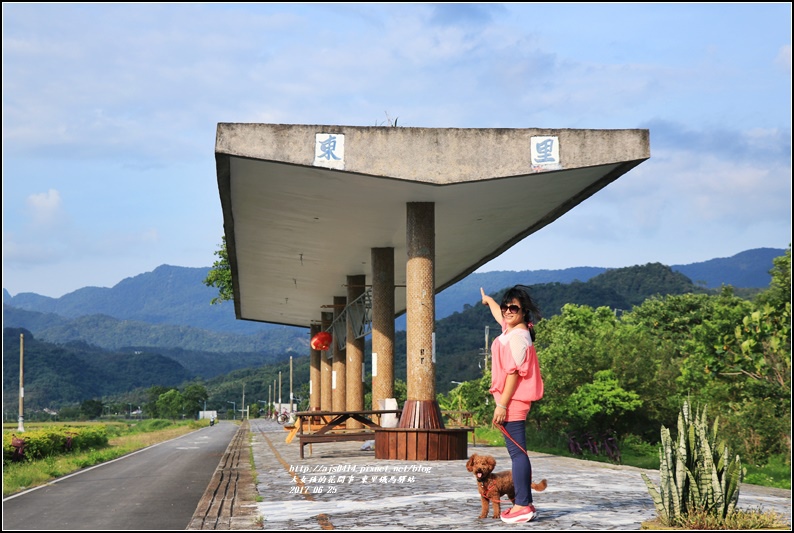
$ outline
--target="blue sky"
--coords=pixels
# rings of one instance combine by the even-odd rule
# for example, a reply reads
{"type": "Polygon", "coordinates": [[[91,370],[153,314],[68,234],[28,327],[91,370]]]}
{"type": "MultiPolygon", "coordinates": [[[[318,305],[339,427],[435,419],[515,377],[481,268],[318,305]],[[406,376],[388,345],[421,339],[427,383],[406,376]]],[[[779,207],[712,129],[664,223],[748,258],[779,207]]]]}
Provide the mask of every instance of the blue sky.
{"type": "Polygon", "coordinates": [[[214,161],[215,130],[219,121],[372,126],[395,120],[405,127],[650,129],[651,158],[550,225],[484,266],[479,271],[556,269],[579,266],[620,267],[657,262],[669,265],[699,262],[759,247],[786,248],[791,241],[791,11],[790,3],[488,4],[112,4],[61,4],[3,3],[3,287],[13,295],[26,291],[56,297],[86,286],[108,287],[164,264],[189,267],[211,267],[223,232],[214,161]]]}

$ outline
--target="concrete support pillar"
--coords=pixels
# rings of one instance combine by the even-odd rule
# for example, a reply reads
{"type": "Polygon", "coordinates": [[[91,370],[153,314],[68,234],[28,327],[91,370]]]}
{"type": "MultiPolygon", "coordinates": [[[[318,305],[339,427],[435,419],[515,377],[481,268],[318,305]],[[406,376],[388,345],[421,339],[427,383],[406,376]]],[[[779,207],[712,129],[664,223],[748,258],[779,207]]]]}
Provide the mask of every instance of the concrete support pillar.
{"type": "Polygon", "coordinates": [[[435,399],[435,374],[433,356],[433,339],[435,315],[434,278],[435,233],[434,228],[434,203],[407,203],[407,252],[406,277],[406,322],[407,368],[407,391],[408,399],[424,401],[435,399]]]}
{"type": "Polygon", "coordinates": [[[435,394],[434,330],[435,322],[434,263],[435,257],[435,224],[434,203],[422,202],[409,202],[407,206],[406,320],[407,368],[407,400],[403,408],[399,426],[403,428],[444,428],[435,394]]]}
{"type": "MultiPolygon", "coordinates": [[[[333,346],[327,350],[321,353],[321,386],[320,409],[323,411],[333,411],[332,394],[332,368],[333,346]]],[[[330,327],[333,319],[333,314],[329,312],[323,312],[321,315],[321,328],[324,332],[330,327]]],[[[334,338],[332,345],[336,343],[338,339],[334,338]]]]}
{"type": "MultiPolygon", "coordinates": [[[[336,338],[333,347],[333,384],[332,401],[333,411],[342,411],[346,410],[346,367],[345,352],[344,348],[340,348],[336,338]]],[[[336,322],[343,313],[346,305],[346,297],[334,297],[334,321],[336,322]]]]}
{"type": "MultiPolygon", "coordinates": [[[[310,388],[308,410],[319,410],[321,405],[321,392],[322,388],[321,371],[321,363],[322,351],[310,348],[310,388]]],[[[312,324],[310,327],[310,339],[320,332],[321,328],[319,324],[312,324]]]]}
{"type": "Polygon", "coordinates": [[[374,410],[379,409],[379,400],[394,397],[394,347],[395,325],[394,316],[395,312],[394,281],[394,248],[373,248],[371,252],[373,276],[372,283],[372,404],[370,408],[374,410]]]}
{"type": "MultiPolygon", "coordinates": [[[[346,323],[347,332],[346,337],[346,410],[359,411],[364,409],[363,375],[364,365],[364,351],[365,341],[364,337],[356,338],[356,330],[359,325],[353,322],[353,316],[348,313],[346,323]]],[[[354,276],[347,276],[347,301],[349,305],[364,294],[366,278],[363,274],[354,276]]],[[[354,420],[347,420],[347,429],[355,429],[363,427],[361,423],[354,420]]]]}

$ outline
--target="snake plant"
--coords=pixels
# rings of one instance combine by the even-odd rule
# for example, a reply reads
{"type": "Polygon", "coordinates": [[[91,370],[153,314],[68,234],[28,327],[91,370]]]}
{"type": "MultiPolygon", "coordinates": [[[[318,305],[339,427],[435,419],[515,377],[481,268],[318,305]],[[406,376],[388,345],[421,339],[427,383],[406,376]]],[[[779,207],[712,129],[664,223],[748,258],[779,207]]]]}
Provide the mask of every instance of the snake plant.
{"type": "Polygon", "coordinates": [[[679,414],[677,427],[678,434],[674,442],[669,430],[664,425],[661,429],[661,442],[659,450],[660,464],[660,485],[656,488],[646,474],[642,475],[661,521],[665,525],[674,526],[690,512],[707,512],[724,519],[735,507],[738,501],[739,489],[744,473],[739,455],[732,459],[728,445],[718,441],[718,418],[710,429],[707,422],[707,409],[698,410],[693,417],[689,403],[685,401],[679,414]]]}

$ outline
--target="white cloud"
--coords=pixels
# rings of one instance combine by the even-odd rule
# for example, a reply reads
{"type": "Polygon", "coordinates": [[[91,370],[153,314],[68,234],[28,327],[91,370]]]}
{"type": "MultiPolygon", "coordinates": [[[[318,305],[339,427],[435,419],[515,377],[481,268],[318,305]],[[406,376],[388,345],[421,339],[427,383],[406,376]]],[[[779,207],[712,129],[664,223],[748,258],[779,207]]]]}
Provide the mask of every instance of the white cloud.
{"type": "Polygon", "coordinates": [[[68,276],[74,289],[90,275],[116,281],[164,263],[186,266],[210,265],[223,227],[215,180],[213,154],[217,122],[376,125],[391,116],[402,126],[447,127],[649,128],[652,158],[531,238],[531,244],[510,252],[511,264],[522,264],[520,254],[553,258],[559,268],[587,264],[622,266],[639,255],[670,264],[709,259],[714,252],[726,256],[755,246],[786,246],[776,241],[790,235],[791,161],[791,47],[790,5],[542,4],[17,4],[3,5],[3,51],[4,263],[23,266],[6,279],[24,290],[68,276]],[[56,264],[56,276],[33,263],[56,264]],[[679,30],[673,40],[667,30],[672,22],[679,30]]]}
{"type": "Polygon", "coordinates": [[[66,217],[63,209],[61,196],[59,191],[54,189],[50,189],[46,192],[33,194],[26,199],[26,204],[31,221],[36,228],[43,229],[53,229],[63,225],[66,217]]]}
{"type": "Polygon", "coordinates": [[[57,263],[63,255],[65,251],[65,246],[57,247],[53,246],[54,243],[37,240],[33,241],[29,240],[18,240],[8,233],[3,233],[3,266],[5,271],[7,266],[13,269],[19,268],[24,269],[32,265],[44,265],[57,263]]]}
{"type": "Polygon", "coordinates": [[[781,67],[785,70],[791,73],[791,46],[792,45],[788,44],[781,47],[775,59],[775,64],[781,67]]]}

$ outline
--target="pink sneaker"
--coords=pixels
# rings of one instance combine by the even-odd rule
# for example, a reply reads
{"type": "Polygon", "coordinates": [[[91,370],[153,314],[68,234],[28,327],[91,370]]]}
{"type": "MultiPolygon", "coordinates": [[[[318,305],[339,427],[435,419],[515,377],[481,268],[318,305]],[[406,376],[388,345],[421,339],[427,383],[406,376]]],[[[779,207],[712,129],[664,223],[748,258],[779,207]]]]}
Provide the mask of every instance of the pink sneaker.
{"type": "Polygon", "coordinates": [[[508,523],[522,523],[529,522],[535,519],[537,515],[537,512],[534,506],[531,504],[513,514],[513,507],[506,511],[502,512],[500,517],[503,522],[508,523]]]}

